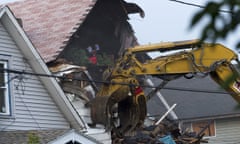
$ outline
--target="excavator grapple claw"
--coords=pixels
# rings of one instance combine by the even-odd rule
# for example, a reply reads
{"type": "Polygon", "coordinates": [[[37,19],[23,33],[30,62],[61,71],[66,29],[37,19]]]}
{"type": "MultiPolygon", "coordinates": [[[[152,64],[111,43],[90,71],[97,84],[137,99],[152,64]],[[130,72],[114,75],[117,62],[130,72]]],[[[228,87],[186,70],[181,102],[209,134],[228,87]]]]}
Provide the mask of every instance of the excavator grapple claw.
{"type": "Polygon", "coordinates": [[[131,96],[126,95],[131,92],[129,91],[127,93],[126,89],[128,90],[130,89],[128,88],[121,89],[122,87],[112,95],[110,96],[96,96],[96,97],[91,103],[91,116],[93,124],[101,124],[105,126],[107,130],[116,130],[118,134],[119,133],[125,133],[129,131],[131,131],[139,127],[143,124],[146,114],[146,99],[144,95],[142,94],[142,90],[138,87],[133,90],[133,95],[131,96]],[[120,98],[118,97],[120,93],[125,96],[120,98]]]}
{"type": "Polygon", "coordinates": [[[149,45],[137,46],[127,49],[123,54],[116,62],[115,66],[109,69],[104,74],[104,83],[94,99],[91,103],[91,117],[94,124],[103,124],[106,128],[106,129],[119,134],[125,134],[129,132],[133,132],[138,128],[142,126],[146,115],[146,97],[141,87],[143,84],[142,78],[148,75],[151,76],[155,76],[165,81],[170,81],[185,76],[192,75],[186,78],[199,77],[204,77],[209,74],[219,85],[225,85],[225,90],[229,92],[238,103],[240,103],[240,76],[238,68],[234,67],[232,62],[234,61],[239,62],[237,54],[233,51],[220,44],[216,44],[204,43],[197,40],[189,40],[191,41],[169,42],[149,45]],[[142,57],[141,53],[154,52],[156,51],[163,52],[167,52],[165,55],[154,58],[142,57]]]}

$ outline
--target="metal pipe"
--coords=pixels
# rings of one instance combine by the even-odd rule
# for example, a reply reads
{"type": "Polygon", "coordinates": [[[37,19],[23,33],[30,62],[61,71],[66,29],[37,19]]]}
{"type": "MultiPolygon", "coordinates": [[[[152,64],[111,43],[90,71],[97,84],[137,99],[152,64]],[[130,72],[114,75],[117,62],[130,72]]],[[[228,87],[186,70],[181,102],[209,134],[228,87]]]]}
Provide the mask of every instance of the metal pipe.
{"type": "MultiPolygon", "coordinates": [[[[156,94],[167,110],[171,109],[170,108],[169,104],[167,102],[163,96],[161,95],[160,91],[157,91],[156,94]]],[[[148,85],[154,87],[154,84],[150,78],[148,78],[145,80],[148,85]]],[[[174,111],[170,111],[170,114],[174,120],[177,120],[178,118],[175,112],[174,111]]],[[[154,89],[156,88],[151,88],[154,89]]]]}

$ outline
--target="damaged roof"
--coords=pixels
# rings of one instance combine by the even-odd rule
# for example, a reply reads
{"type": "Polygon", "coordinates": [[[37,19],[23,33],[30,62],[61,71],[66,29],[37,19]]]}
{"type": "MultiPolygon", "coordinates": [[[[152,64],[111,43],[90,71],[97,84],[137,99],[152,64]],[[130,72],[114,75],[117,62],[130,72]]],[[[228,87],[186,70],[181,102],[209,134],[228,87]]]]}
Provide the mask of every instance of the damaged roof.
{"type": "MultiPolygon", "coordinates": [[[[33,72],[37,72],[42,74],[51,75],[50,72],[40,56],[31,42],[28,38],[26,34],[20,26],[12,13],[12,11],[6,6],[1,8],[0,9],[0,19],[1,23],[15,42],[21,52],[24,59],[29,60],[28,63],[31,67],[33,71],[33,72]]],[[[49,93],[49,95],[59,107],[59,109],[69,122],[73,128],[79,129],[83,128],[85,124],[73,108],[55,79],[53,78],[39,77],[39,80],[41,80],[43,84],[49,93]]]]}
{"type": "Polygon", "coordinates": [[[24,0],[26,1],[21,1],[9,4],[9,6],[13,12],[16,17],[21,19],[23,23],[23,28],[32,42],[39,52],[43,58],[45,62],[48,62],[55,59],[62,50],[67,44],[69,40],[72,35],[78,28],[82,23],[92,8],[95,4],[97,0],[63,0],[59,1],[47,0],[24,0]]]}
{"type": "MultiPolygon", "coordinates": [[[[72,35],[76,32],[86,19],[90,12],[96,4],[98,0],[61,0],[57,1],[49,0],[24,0],[20,1],[8,4],[8,5],[14,14],[17,18],[21,19],[22,24],[23,28],[34,45],[46,63],[55,60],[67,45],[69,42],[72,35]]],[[[144,12],[139,6],[134,3],[128,3],[123,0],[118,0],[126,14],[139,13],[141,17],[144,17],[144,12]]]]}

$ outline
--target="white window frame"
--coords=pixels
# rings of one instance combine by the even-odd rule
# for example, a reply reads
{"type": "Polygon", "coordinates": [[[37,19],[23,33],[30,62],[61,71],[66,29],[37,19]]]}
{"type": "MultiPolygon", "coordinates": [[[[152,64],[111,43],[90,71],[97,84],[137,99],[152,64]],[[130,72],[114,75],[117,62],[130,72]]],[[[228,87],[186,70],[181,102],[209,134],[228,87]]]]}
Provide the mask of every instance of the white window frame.
{"type": "MultiPolygon", "coordinates": [[[[4,89],[5,108],[5,112],[1,112],[2,110],[0,112],[0,116],[7,116],[11,115],[11,105],[10,90],[9,92],[10,86],[9,81],[9,77],[8,73],[2,70],[1,70],[4,74],[4,82],[3,82],[5,85],[1,87],[0,88],[0,89],[4,89]]],[[[7,69],[8,67],[8,61],[6,60],[0,59],[0,64],[3,64],[4,65],[4,69],[7,69]]]]}

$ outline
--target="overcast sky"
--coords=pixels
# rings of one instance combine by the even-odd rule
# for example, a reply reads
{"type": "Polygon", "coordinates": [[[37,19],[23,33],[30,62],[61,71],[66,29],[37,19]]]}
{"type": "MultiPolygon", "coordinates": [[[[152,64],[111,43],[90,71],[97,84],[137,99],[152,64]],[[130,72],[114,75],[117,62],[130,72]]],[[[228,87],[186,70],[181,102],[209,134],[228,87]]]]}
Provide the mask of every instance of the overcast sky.
{"type": "Polygon", "coordinates": [[[190,19],[193,15],[199,8],[184,5],[166,0],[146,0],[132,0],[127,0],[137,3],[145,12],[145,18],[142,19],[140,16],[136,15],[132,15],[130,21],[133,26],[134,29],[138,38],[141,43],[152,43],[164,41],[170,41],[190,39],[194,39],[198,37],[198,32],[195,30],[190,30],[189,27],[190,19]]]}
{"type": "Polygon", "coordinates": [[[4,4],[10,2],[19,1],[17,0],[0,0],[0,4],[4,4]]]}
{"type": "MultiPolygon", "coordinates": [[[[204,21],[192,29],[191,30],[189,26],[192,18],[195,13],[201,8],[182,4],[167,0],[126,0],[129,2],[134,2],[138,4],[145,12],[145,18],[142,19],[139,15],[131,15],[130,23],[131,23],[135,31],[140,44],[156,43],[161,42],[172,41],[185,40],[196,39],[200,37],[200,36],[204,21]]],[[[219,40],[218,42],[232,49],[235,49],[235,43],[238,39],[239,41],[240,33],[236,35],[237,31],[236,30],[235,34],[231,34],[227,40],[219,40]]],[[[181,0],[185,2],[201,5],[204,6],[209,0],[181,0]]]]}

